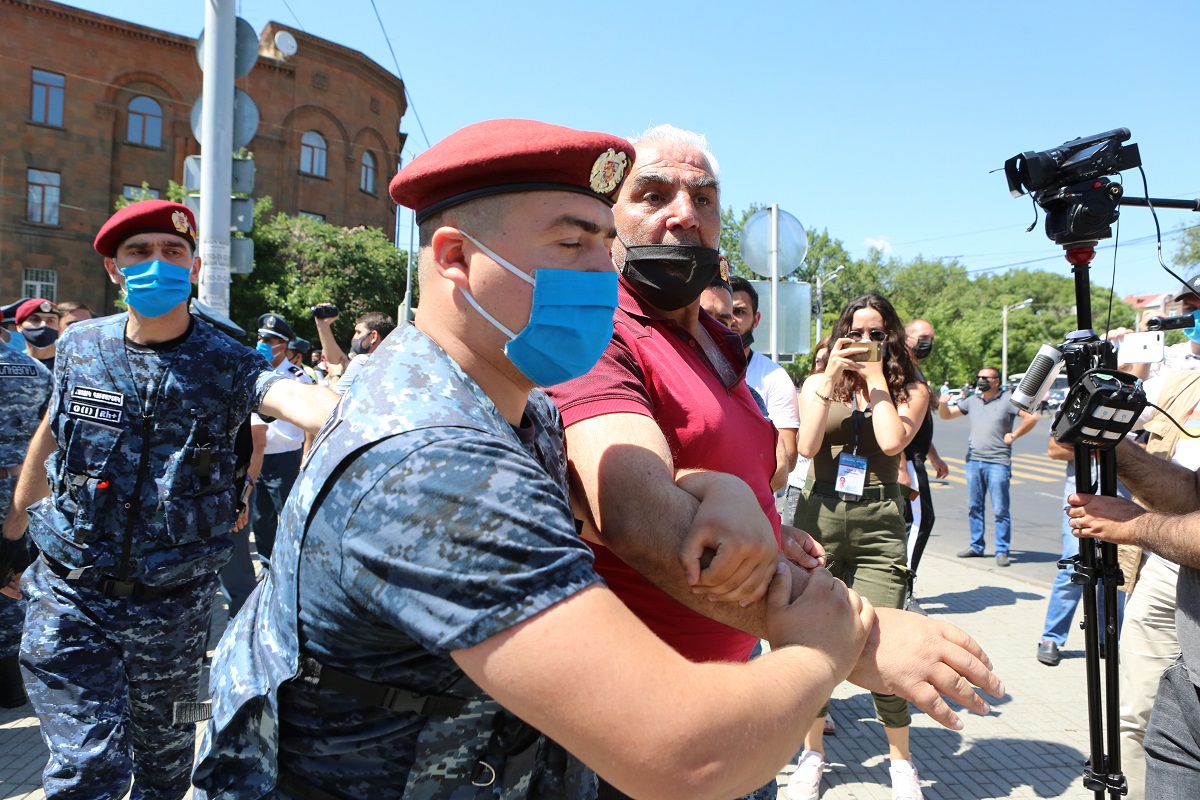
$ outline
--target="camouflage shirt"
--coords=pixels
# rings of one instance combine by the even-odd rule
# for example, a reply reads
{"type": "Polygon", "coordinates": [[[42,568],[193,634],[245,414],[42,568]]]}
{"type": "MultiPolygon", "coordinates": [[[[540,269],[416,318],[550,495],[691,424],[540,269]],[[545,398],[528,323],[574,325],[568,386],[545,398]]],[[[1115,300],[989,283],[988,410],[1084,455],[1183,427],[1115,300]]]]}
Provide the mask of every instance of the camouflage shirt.
{"type": "MultiPolygon", "coordinates": [[[[0,342],[0,418],[4,419],[0,427],[0,468],[22,465],[30,442],[45,413],[52,386],[51,373],[38,361],[0,342]]],[[[8,511],[16,481],[14,477],[0,477],[0,520],[8,511]]]]}
{"type": "Polygon", "coordinates": [[[485,393],[440,348],[414,327],[404,326],[383,343],[319,436],[285,509],[269,576],[227,631],[214,658],[211,677],[214,716],[205,735],[193,783],[214,798],[256,798],[271,792],[280,776],[339,796],[381,798],[593,797],[595,776],[554,744],[541,740],[533,763],[519,775],[489,754],[488,745],[499,706],[474,686],[463,692],[464,677],[449,654],[477,645],[596,582],[590,551],[577,535],[568,501],[561,422],[553,406],[541,391],[532,392],[521,429],[508,424],[485,393]],[[301,652],[328,666],[367,680],[420,693],[451,693],[471,700],[455,717],[395,712],[365,704],[297,677],[301,652]],[[486,759],[499,774],[494,784],[472,786],[478,763],[486,759]]]}
{"type": "Polygon", "coordinates": [[[42,552],[66,566],[152,585],[171,586],[218,570],[228,558],[230,543],[227,533],[235,513],[235,434],[278,378],[260,355],[194,318],[188,332],[175,341],[149,347],[136,346],[125,339],[126,313],[72,325],[59,341],[50,412],[50,427],[59,448],[46,461],[52,495],[30,509],[30,532],[42,552]]]}

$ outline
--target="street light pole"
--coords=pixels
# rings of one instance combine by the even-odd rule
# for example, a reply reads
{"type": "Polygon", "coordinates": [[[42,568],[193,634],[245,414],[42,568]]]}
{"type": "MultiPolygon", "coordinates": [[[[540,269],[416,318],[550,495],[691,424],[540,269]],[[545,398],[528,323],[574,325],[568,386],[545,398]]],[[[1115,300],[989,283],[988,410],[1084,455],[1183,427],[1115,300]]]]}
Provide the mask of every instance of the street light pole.
{"type": "Polygon", "coordinates": [[[816,281],[816,338],[814,344],[814,348],[818,342],[822,339],[823,317],[823,289],[825,284],[835,279],[840,272],[845,268],[844,264],[839,266],[832,272],[827,275],[824,271],[817,273],[815,277],[816,281]]]}
{"type": "Polygon", "coordinates": [[[1007,378],[1008,354],[1008,319],[1010,311],[1017,310],[1031,305],[1033,301],[1032,297],[1025,300],[1011,305],[1007,305],[1003,307],[1002,318],[1002,364],[1001,385],[1002,389],[1007,386],[1008,382],[1007,378]]]}

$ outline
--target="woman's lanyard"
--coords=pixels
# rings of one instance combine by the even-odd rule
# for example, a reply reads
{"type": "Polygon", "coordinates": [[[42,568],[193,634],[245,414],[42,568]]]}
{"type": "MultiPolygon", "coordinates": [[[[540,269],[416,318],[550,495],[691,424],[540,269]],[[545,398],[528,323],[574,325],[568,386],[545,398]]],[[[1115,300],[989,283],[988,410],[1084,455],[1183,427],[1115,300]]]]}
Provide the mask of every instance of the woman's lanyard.
{"type": "Polygon", "coordinates": [[[854,437],[853,444],[849,452],[845,449],[838,455],[836,488],[841,499],[847,501],[855,501],[861,498],[865,485],[867,466],[867,458],[856,455],[863,417],[857,415],[857,391],[852,395],[852,410],[851,417],[854,427],[854,437]]]}

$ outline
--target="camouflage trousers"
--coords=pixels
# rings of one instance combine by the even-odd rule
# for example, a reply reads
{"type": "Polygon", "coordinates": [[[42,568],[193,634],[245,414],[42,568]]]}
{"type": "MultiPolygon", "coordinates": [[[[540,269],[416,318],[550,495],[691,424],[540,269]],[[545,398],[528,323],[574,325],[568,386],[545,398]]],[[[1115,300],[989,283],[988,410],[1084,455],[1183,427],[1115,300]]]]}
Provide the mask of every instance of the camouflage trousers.
{"type": "Polygon", "coordinates": [[[6,596],[0,596],[0,658],[14,656],[18,654],[25,614],[25,600],[14,600],[6,596]]]}
{"type": "Polygon", "coordinates": [[[46,797],[56,799],[121,797],[133,785],[130,799],[177,800],[188,792],[194,751],[195,725],[172,726],[173,702],[196,699],[208,625],[217,584],[215,575],[202,576],[152,599],[109,598],[91,588],[61,579],[40,558],[26,573],[21,588],[29,603],[21,651],[26,689],[38,717],[50,757],[43,774],[46,797]]]}

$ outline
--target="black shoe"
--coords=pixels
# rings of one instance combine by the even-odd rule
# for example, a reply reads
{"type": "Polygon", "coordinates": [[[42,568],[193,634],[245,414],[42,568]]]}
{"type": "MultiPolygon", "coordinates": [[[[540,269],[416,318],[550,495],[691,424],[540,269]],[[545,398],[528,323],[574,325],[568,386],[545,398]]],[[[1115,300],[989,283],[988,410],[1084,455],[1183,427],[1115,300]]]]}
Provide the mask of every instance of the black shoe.
{"type": "Polygon", "coordinates": [[[977,551],[972,548],[965,549],[957,554],[957,558],[972,558],[983,557],[984,553],[981,551],[977,551]]]}
{"type": "Polygon", "coordinates": [[[1008,553],[996,553],[996,562],[998,567],[1007,567],[1010,565],[1011,561],[1010,557],[1008,553]]]}
{"type": "Polygon", "coordinates": [[[1048,666],[1056,666],[1060,663],[1061,658],[1057,644],[1050,640],[1044,640],[1039,645],[1037,651],[1037,661],[1048,666]]]}

